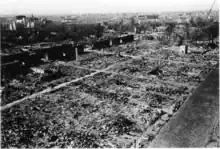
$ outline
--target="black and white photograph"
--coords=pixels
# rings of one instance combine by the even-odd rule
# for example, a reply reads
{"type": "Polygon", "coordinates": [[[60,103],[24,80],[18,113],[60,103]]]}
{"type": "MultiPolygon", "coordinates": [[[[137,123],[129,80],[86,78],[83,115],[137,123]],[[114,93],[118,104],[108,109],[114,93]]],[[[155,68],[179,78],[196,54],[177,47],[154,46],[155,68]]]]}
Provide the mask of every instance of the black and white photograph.
{"type": "Polygon", "coordinates": [[[0,148],[14,149],[19,148],[50,148],[54,149],[65,148],[196,148],[220,148],[219,108],[219,0],[0,0],[0,72],[1,76],[0,95],[0,119],[1,123],[0,130],[0,148]]]}

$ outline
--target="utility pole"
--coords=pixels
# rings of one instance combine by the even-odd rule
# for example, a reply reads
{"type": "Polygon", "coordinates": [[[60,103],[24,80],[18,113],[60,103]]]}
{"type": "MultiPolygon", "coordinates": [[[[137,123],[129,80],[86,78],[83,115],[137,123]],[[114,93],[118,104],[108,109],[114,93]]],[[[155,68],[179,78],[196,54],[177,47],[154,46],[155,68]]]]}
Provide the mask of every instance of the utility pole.
{"type": "Polygon", "coordinates": [[[78,65],[78,49],[79,48],[75,47],[75,52],[76,58],[76,62],[78,65]]]}
{"type": "Polygon", "coordinates": [[[72,46],[74,49],[75,53],[76,63],[78,63],[78,50],[77,45],[75,48],[74,43],[72,40],[72,46]]]}
{"type": "Polygon", "coordinates": [[[207,16],[209,16],[212,9],[216,0],[214,0],[214,1],[209,11],[207,16]]]}

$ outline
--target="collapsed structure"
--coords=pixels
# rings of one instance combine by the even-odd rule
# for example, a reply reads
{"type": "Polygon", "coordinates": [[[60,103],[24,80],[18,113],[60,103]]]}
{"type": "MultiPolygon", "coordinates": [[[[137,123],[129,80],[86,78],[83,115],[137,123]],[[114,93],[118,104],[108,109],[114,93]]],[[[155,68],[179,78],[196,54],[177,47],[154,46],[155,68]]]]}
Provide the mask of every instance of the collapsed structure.
{"type": "Polygon", "coordinates": [[[134,35],[122,35],[124,36],[120,36],[112,39],[103,40],[95,42],[93,46],[93,49],[101,49],[113,46],[116,46],[122,44],[126,44],[126,43],[134,41],[134,35]]]}

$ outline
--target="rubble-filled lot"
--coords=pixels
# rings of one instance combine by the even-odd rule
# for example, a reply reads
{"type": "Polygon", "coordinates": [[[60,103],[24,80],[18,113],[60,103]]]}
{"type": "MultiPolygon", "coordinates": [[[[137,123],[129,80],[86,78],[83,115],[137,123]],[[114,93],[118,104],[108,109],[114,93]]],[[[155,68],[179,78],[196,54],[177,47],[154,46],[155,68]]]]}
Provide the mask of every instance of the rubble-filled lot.
{"type": "Polygon", "coordinates": [[[205,69],[201,66],[198,66],[188,65],[184,63],[178,63],[160,60],[160,61],[155,59],[141,58],[143,59],[136,60],[120,65],[120,64],[115,66],[115,67],[110,68],[109,71],[112,71],[121,74],[136,77],[153,77],[159,79],[159,80],[168,81],[179,83],[183,83],[191,85],[195,85],[203,81],[207,74],[211,69],[205,69]]]}
{"type": "Polygon", "coordinates": [[[117,65],[114,67],[109,69],[109,71],[111,71],[121,74],[132,76],[146,77],[151,70],[158,65],[159,65],[157,60],[153,60],[145,59],[146,60],[140,59],[137,59],[133,60],[129,62],[122,64],[117,65]]]}
{"type": "Polygon", "coordinates": [[[49,87],[53,87],[61,83],[70,81],[77,78],[82,77],[91,73],[95,71],[89,70],[88,69],[97,69],[97,70],[106,68],[109,66],[118,62],[122,62],[127,60],[130,58],[124,57],[119,57],[114,55],[110,55],[93,53],[88,53],[79,57],[79,60],[77,64],[76,61],[62,62],[54,62],[50,64],[42,65],[36,68],[35,67],[35,71],[31,71],[27,74],[18,76],[12,80],[9,80],[9,83],[4,83],[7,84],[3,89],[1,96],[2,100],[0,105],[4,105],[20,99],[24,97],[40,91],[49,87]],[[86,68],[87,69],[80,68],[78,68],[78,66],[86,68]]]}
{"type": "Polygon", "coordinates": [[[214,56],[216,59],[215,52],[208,52],[202,56],[193,54],[187,55],[177,55],[172,52],[168,52],[157,50],[154,44],[148,45],[144,42],[138,42],[134,45],[134,43],[111,48],[103,49],[115,53],[121,48],[121,54],[87,53],[79,56],[78,62],[74,61],[64,62],[54,62],[47,65],[40,66],[32,72],[24,76],[17,77],[8,84],[3,90],[1,104],[4,105],[13,101],[20,99],[25,96],[59,84],[68,81],[85,76],[87,76],[67,86],[35,98],[26,100],[8,109],[2,111],[1,131],[2,135],[2,147],[44,148],[47,147],[81,147],[85,148],[94,147],[101,147],[105,148],[112,147],[147,147],[161,129],[191,94],[201,81],[203,81],[211,69],[204,67],[214,56]],[[121,56],[124,54],[135,56],[142,56],[142,58],[134,59],[121,56]],[[85,75],[98,71],[95,75],[88,76],[85,75]],[[193,55],[198,61],[192,61],[193,55]],[[201,66],[200,61],[204,61],[201,66]],[[188,61],[193,64],[187,64],[188,61]]]}
{"type": "Polygon", "coordinates": [[[151,141],[162,126],[176,110],[177,104],[190,94],[191,90],[185,87],[178,87],[157,83],[150,80],[142,79],[134,79],[118,75],[114,75],[110,73],[100,73],[72,84],[71,85],[54,92],[33,100],[27,100],[20,104],[2,112],[2,147],[86,147],[133,147],[135,146],[142,147],[151,141]],[[161,92],[164,88],[168,89],[161,92]]]}
{"type": "Polygon", "coordinates": [[[162,72],[158,74],[158,78],[161,80],[168,81],[174,81],[178,83],[182,83],[190,85],[197,85],[197,84],[202,82],[210,71],[212,69],[207,69],[200,66],[190,66],[183,63],[178,63],[166,62],[162,62],[163,66],[160,69],[162,72]]]}
{"type": "Polygon", "coordinates": [[[72,64],[79,66],[91,69],[102,69],[106,68],[111,65],[119,62],[125,61],[129,59],[128,57],[121,57],[116,55],[110,54],[105,54],[93,53],[94,52],[86,54],[85,54],[79,57],[79,58],[78,62],[74,61],[71,61],[67,63],[72,64]]]}
{"type": "Polygon", "coordinates": [[[131,43],[125,44],[127,45],[114,46],[109,48],[105,48],[104,51],[113,53],[117,53],[120,52],[122,54],[133,56],[142,56],[150,53],[154,51],[159,47],[158,45],[158,41],[149,41],[143,40],[145,41],[135,41],[131,43]]]}
{"type": "MultiPolygon", "coordinates": [[[[100,73],[95,75],[92,77],[84,78],[81,84],[88,88],[88,92],[89,94],[89,87],[91,91],[92,90],[101,90],[110,93],[116,97],[121,95],[132,98],[138,98],[138,99],[145,95],[146,92],[154,93],[159,95],[168,96],[173,98],[177,98],[181,95],[188,94],[190,93],[188,88],[183,86],[169,85],[171,84],[166,83],[158,82],[151,79],[146,79],[134,78],[126,76],[121,75],[117,75],[109,73],[100,73]]],[[[87,90],[84,89],[85,93],[87,90]]],[[[119,98],[122,99],[122,97],[119,98]]]]}
{"type": "Polygon", "coordinates": [[[92,73],[92,71],[78,68],[73,66],[67,66],[55,62],[55,63],[50,64],[45,66],[39,66],[37,70],[35,71],[29,71],[31,72],[25,75],[20,75],[15,78],[8,83],[4,88],[1,94],[1,105],[4,105],[20,99],[24,97],[43,90],[49,87],[53,87],[61,83],[69,81],[86,75],[92,73]]]}
{"type": "Polygon", "coordinates": [[[149,53],[148,57],[156,59],[159,59],[170,60],[182,62],[191,63],[198,65],[199,65],[212,68],[213,66],[214,68],[219,59],[219,51],[216,49],[209,51],[203,54],[201,53],[180,54],[179,54],[176,52],[169,50],[165,50],[161,49],[163,50],[157,50],[150,53],[149,53]]]}

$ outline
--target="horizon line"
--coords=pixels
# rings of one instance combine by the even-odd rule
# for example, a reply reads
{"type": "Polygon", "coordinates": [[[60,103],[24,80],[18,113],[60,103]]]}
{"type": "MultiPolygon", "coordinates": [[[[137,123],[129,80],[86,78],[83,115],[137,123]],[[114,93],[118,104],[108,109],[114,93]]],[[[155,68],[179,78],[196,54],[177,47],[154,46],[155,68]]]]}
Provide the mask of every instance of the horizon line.
{"type": "MultiPolygon", "coordinates": [[[[158,11],[160,12],[156,11],[155,12],[151,11],[147,11],[127,12],[82,12],[66,13],[43,13],[45,14],[37,13],[23,13],[19,14],[21,13],[16,14],[12,13],[4,14],[0,14],[0,16],[9,16],[24,15],[39,15],[43,16],[54,15],[74,15],[78,14],[76,15],[91,14],[121,14],[125,13],[129,14],[130,12],[130,14],[137,13],[149,13],[153,14],[168,13],[183,12],[192,12],[205,11],[209,11],[209,9],[199,9],[197,10],[172,10],[168,11],[170,10],[158,11]]],[[[211,11],[219,11],[219,9],[214,9],[211,11]]]]}

